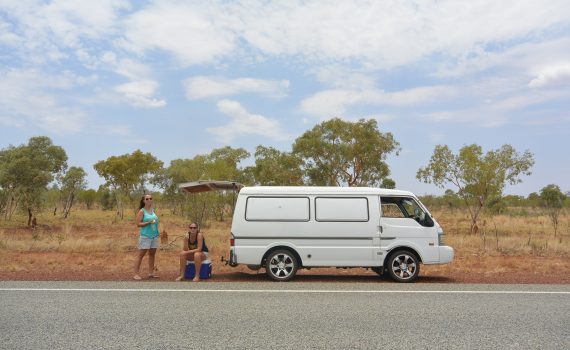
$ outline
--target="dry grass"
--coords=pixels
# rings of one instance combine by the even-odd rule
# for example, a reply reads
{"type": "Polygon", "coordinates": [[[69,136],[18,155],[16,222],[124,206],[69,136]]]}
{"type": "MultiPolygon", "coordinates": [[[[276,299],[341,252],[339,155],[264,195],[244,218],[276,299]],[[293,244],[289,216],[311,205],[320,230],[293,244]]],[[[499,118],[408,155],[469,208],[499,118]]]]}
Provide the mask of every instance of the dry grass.
{"type": "MultiPolygon", "coordinates": [[[[5,278],[16,278],[11,276],[28,276],[35,271],[40,271],[46,279],[82,278],[87,275],[94,279],[108,279],[110,275],[117,279],[129,278],[137,248],[138,230],[131,219],[118,220],[114,212],[93,210],[77,210],[66,220],[45,214],[38,217],[38,226],[35,230],[25,227],[26,217],[16,217],[12,222],[0,221],[0,247],[5,263],[0,266],[0,277],[5,278]]],[[[483,276],[498,276],[516,272],[531,275],[547,274],[552,271],[557,271],[570,281],[570,216],[561,217],[559,231],[555,238],[548,216],[537,213],[527,216],[513,216],[499,215],[482,219],[478,235],[469,235],[469,218],[464,212],[450,212],[441,210],[433,213],[446,232],[446,243],[455,248],[456,258],[452,264],[437,266],[425,266],[422,274],[431,275],[457,276],[471,273],[483,276]]],[[[188,222],[185,218],[158,211],[161,218],[161,229],[168,233],[168,242],[162,245],[156,260],[160,273],[170,278],[177,275],[177,257],[188,222]]],[[[203,226],[211,258],[215,263],[216,273],[230,273],[250,271],[245,268],[234,269],[219,263],[220,257],[229,255],[230,222],[213,222],[203,226]]],[[[142,269],[147,269],[144,259],[142,269]]],[[[331,273],[340,273],[335,269],[331,273]]]]}
{"type": "Polygon", "coordinates": [[[446,232],[446,243],[458,250],[495,255],[504,255],[563,256],[570,257],[570,217],[567,215],[561,218],[558,233],[554,237],[554,231],[550,221],[546,215],[518,216],[498,215],[481,219],[477,234],[470,234],[470,219],[466,213],[457,211],[451,213],[440,211],[433,213],[446,232]]]}

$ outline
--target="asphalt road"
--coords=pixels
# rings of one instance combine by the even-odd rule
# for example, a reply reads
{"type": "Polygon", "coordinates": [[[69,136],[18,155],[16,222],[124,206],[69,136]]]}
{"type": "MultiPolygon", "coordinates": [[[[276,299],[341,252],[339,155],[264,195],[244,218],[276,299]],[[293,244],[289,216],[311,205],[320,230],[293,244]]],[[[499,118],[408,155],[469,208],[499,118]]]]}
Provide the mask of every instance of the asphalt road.
{"type": "Polygon", "coordinates": [[[304,349],[308,348],[339,349],[367,349],[396,348],[400,349],[457,348],[568,349],[570,345],[570,285],[460,285],[438,284],[423,285],[336,283],[196,283],[22,282],[0,282],[0,349],[125,349],[129,348],[156,349],[194,348],[207,349],[304,349]]]}

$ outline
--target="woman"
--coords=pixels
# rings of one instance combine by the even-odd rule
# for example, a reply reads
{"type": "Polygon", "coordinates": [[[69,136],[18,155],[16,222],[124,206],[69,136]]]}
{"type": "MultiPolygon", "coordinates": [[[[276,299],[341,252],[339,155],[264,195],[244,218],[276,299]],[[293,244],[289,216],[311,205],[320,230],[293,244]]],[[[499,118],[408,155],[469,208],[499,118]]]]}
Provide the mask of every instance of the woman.
{"type": "Polygon", "coordinates": [[[141,280],[140,271],[140,266],[143,258],[146,253],[149,252],[149,258],[148,262],[149,270],[149,278],[158,278],[158,276],[154,274],[155,256],[159,243],[158,239],[159,233],[158,226],[159,220],[153,208],[152,196],[149,194],[142,196],[140,203],[136,219],[137,223],[137,227],[140,227],[139,248],[137,259],[134,268],[134,280],[141,280]]]}
{"type": "Polygon", "coordinates": [[[180,274],[176,281],[183,281],[187,260],[194,261],[195,265],[195,276],[193,279],[194,282],[200,282],[200,271],[202,264],[202,262],[208,258],[208,249],[205,242],[203,234],[200,231],[197,224],[193,222],[189,226],[189,230],[188,235],[184,237],[183,250],[180,254],[180,274]]]}

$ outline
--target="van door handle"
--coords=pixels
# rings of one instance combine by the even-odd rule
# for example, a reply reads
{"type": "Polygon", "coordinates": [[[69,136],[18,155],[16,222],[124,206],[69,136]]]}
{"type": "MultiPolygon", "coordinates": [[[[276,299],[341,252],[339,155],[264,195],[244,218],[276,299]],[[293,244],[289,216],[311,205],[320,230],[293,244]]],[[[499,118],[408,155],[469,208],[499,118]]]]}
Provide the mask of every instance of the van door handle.
{"type": "Polygon", "coordinates": [[[383,233],[383,229],[382,225],[377,226],[379,227],[380,234],[381,233],[383,233]]]}

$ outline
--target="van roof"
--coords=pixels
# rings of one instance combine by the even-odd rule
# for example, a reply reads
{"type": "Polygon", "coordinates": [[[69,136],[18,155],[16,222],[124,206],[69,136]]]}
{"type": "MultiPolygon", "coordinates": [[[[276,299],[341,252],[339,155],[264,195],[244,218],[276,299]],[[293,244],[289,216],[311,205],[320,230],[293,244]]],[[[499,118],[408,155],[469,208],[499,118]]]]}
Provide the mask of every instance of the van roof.
{"type": "Polygon", "coordinates": [[[414,196],[412,192],[400,190],[365,187],[331,187],[309,186],[255,186],[253,187],[243,187],[239,193],[240,195],[271,194],[297,194],[301,195],[314,194],[334,194],[339,195],[358,194],[363,195],[367,194],[376,195],[399,195],[414,196]]]}

